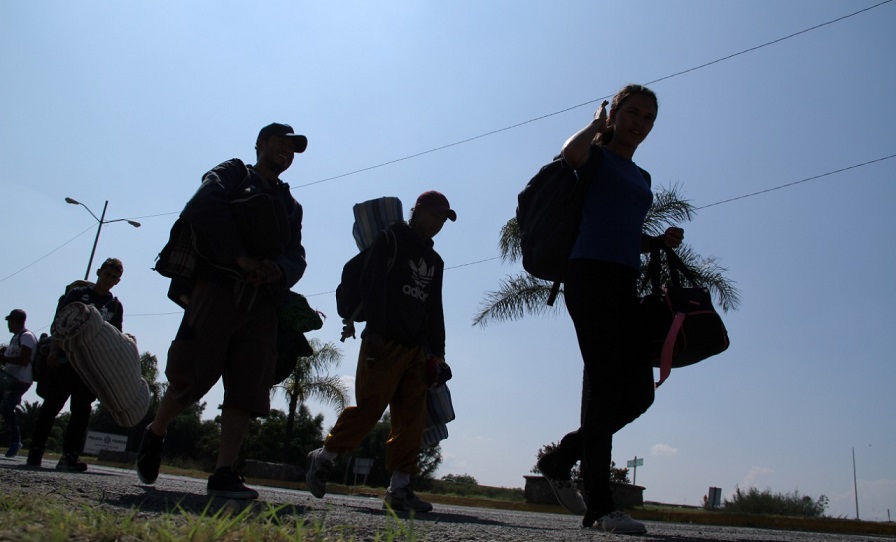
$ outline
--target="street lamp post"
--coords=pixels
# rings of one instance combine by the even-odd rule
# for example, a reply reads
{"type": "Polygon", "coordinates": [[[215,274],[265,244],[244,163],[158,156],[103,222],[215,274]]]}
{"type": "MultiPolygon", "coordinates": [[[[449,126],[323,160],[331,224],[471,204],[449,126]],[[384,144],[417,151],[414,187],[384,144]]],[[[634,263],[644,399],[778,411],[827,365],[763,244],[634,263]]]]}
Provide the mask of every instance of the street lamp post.
{"type": "Polygon", "coordinates": [[[140,227],[141,223],[127,219],[117,219],[106,221],[105,216],[108,205],[108,200],[105,201],[104,207],[100,217],[99,218],[84,204],[67,196],[65,199],[66,203],[83,206],[98,222],[98,226],[85,275],[84,280],[88,280],[102,227],[105,224],[124,221],[135,227],[140,227]]]}

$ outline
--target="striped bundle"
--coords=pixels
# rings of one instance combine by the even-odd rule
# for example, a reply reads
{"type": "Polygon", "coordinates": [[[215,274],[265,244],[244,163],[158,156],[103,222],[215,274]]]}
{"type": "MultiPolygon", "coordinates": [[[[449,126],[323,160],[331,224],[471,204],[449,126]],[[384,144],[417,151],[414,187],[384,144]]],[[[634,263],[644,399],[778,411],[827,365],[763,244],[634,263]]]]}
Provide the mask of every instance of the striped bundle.
{"type": "Polygon", "coordinates": [[[150,406],[150,389],[141,375],[140,358],[135,341],[105,321],[95,307],[78,302],[74,302],[62,308],[57,315],[52,327],[52,335],[61,341],[62,347],[74,369],[95,394],[103,405],[110,413],[117,424],[123,427],[132,427],[143,419],[150,406]]]}
{"type": "Polygon", "coordinates": [[[353,205],[353,212],[355,219],[353,226],[353,236],[360,251],[364,250],[376,240],[382,230],[392,224],[403,220],[402,203],[398,197],[383,197],[353,205]]]}

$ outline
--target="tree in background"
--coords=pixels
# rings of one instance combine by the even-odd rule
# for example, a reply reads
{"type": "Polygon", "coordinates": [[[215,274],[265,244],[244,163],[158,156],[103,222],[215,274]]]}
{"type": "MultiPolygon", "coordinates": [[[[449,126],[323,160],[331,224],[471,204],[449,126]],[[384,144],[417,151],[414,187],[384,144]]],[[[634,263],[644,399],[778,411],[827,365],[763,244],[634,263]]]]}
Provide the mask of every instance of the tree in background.
{"type": "Polygon", "coordinates": [[[321,413],[313,417],[308,409],[303,403],[294,419],[295,426],[290,437],[287,439],[287,414],[280,410],[272,409],[268,417],[251,419],[240,453],[241,459],[251,459],[269,462],[282,462],[295,463],[297,458],[305,457],[307,453],[318,447],[323,438],[323,428],[324,418],[321,413]]]}
{"type": "Polygon", "coordinates": [[[436,445],[428,448],[422,448],[418,457],[418,464],[420,471],[415,478],[415,486],[422,490],[426,490],[430,488],[434,479],[435,473],[443,460],[440,446],[436,445]]]}
{"type": "Polygon", "coordinates": [[[108,410],[99,402],[94,409],[89,424],[89,430],[128,435],[127,451],[136,452],[145,427],[150,423],[153,418],[166,385],[158,381],[158,361],[156,356],[147,351],[142,353],[140,357],[141,375],[148,385],[151,399],[148,411],[140,423],[130,428],[123,428],[116,424],[108,410]]]}
{"type": "MultiPolygon", "coordinates": [[[[514,276],[509,276],[501,281],[497,290],[488,292],[472,324],[484,326],[492,322],[518,320],[526,316],[548,313],[558,314],[562,309],[562,303],[555,303],[552,307],[546,304],[553,283],[536,278],[524,271],[514,276]]],[[[682,245],[676,252],[697,280],[714,294],[722,311],[736,309],[739,304],[739,295],[733,282],[723,275],[728,270],[720,266],[714,257],[702,258],[686,245],[682,245]]],[[[645,219],[644,233],[650,235],[660,235],[667,227],[691,220],[696,211],[688,200],[683,199],[676,186],[668,188],[661,188],[654,196],[654,201],[645,219]]],[[[511,218],[500,231],[499,248],[502,259],[506,262],[518,262],[521,258],[520,233],[516,218],[511,218]]],[[[647,255],[642,257],[641,277],[646,273],[647,255]]],[[[562,285],[557,300],[563,300],[562,285]]],[[[649,293],[649,283],[641,294],[649,293]]]]}
{"type": "MultiPolygon", "coordinates": [[[[631,483],[628,475],[629,471],[628,468],[617,468],[615,462],[611,460],[610,477],[610,481],[627,484],[631,483]]],[[[537,466],[537,462],[545,454],[555,449],[559,444],[553,443],[542,446],[537,453],[536,460],[536,465],[529,471],[535,474],[542,474],[537,466]]],[[[580,466],[578,463],[571,469],[571,475],[574,480],[581,479],[580,466]]]]}
{"type": "MultiPolygon", "coordinates": [[[[22,441],[30,443],[31,436],[39,414],[40,403],[34,402],[23,401],[17,409],[22,441]]],[[[55,449],[50,447],[48,442],[47,449],[55,449]]],[[[55,435],[51,434],[50,441],[55,435]]],[[[56,433],[55,426],[52,433],[56,433]]],[[[3,438],[7,438],[5,434],[3,438]]],[[[59,436],[61,439],[61,432],[59,436]]]]}
{"type": "MultiPolygon", "coordinates": [[[[282,387],[289,398],[292,411],[288,414],[274,409],[269,417],[253,419],[240,457],[273,462],[290,461],[317,447],[322,440],[324,418],[322,414],[314,416],[303,403],[309,397],[313,396],[342,408],[348,403],[347,388],[336,378],[325,373],[328,367],[338,365],[341,355],[333,344],[322,344],[312,339],[316,354],[310,358],[300,358],[297,368],[282,387]]],[[[214,466],[220,434],[220,415],[211,420],[201,419],[208,403],[202,402],[193,404],[181,412],[169,426],[163,451],[163,456],[167,464],[210,471],[214,466]]],[[[149,386],[151,394],[150,408],[141,423],[131,428],[123,428],[116,424],[109,411],[100,402],[95,405],[89,424],[89,430],[129,436],[128,451],[136,451],[144,429],[154,417],[155,411],[167,385],[158,381],[159,374],[157,357],[145,351],[140,358],[142,375],[149,386]]],[[[70,414],[66,412],[57,417],[46,448],[52,451],[59,451],[62,433],[70,414]]],[[[23,426],[33,427],[39,403],[25,403],[23,426]]]]}
{"type": "MultiPolygon", "coordinates": [[[[333,342],[323,342],[313,337],[309,342],[314,353],[307,357],[299,357],[293,371],[284,382],[271,390],[272,396],[279,388],[287,398],[289,403],[282,445],[283,452],[290,455],[293,450],[289,448],[293,438],[299,405],[303,405],[310,397],[335,407],[341,412],[349,403],[348,389],[338,375],[330,375],[329,370],[338,366],[342,359],[342,353],[333,342]]],[[[311,449],[315,449],[322,439],[318,439],[311,449]]],[[[301,453],[298,457],[304,457],[301,453]]]]}
{"type": "MultiPolygon", "coordinates": [[[[354,485],[352,466],[355,458],[370,458],[374,460],[365,485],[373,487],[388,487],[391,474],[385,469],[385,456],[386,444],[391,428],[391,419],[389,413],[386,413],[361,443],[351,454],[343,455],[336,459],[336,466],[333,473],[343,473],[343,483],[347,485],[354,485]]],[[[420,471],[414,478],[414,487],[421,490],[427,489],[442,461],[441,450],[439,446],[423,448],[418,457],[418,464],[420,471]]],[[[338,483],[338,474],[331,479],[338,483]]]]}

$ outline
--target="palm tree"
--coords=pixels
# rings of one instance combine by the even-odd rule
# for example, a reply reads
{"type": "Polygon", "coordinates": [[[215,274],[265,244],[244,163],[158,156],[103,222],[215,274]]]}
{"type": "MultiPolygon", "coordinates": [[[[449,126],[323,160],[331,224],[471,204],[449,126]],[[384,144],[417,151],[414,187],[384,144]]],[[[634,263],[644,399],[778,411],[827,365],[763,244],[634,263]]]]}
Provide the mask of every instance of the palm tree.
{"type": "MultiPolygon", "coordinates": [[[[527,315],[537,315],[547,313],[556,313],[562,310],[562,304],[546,305],[553,284],[524,272],[501,279],[498,289],[487,293],[472,324],[484,326],[495,321],[518,320],[527,315]]],[[[715,257],[704,258],[695,253],[689,246],[683,245],[676,252],[697,281],[708,289],[716,298],[720,308],[726,312],[737,307],[740,301],[738,292],[733,282],[724,275],[727,269],[720,266],[715,257]]],[[[649,235],[659,235],[669,226],[691,220],[696,212],[690,202],[682,197],[677,185],[669,188],[661,187],[654,197],[654,202],[645,219],[644,232],[649,235]]],[[[512,218],[500,229],[499,250],[504,262],[518,262],[521,258],[520,233],[516,218],[512,218]]],[[[642,278],[646,270],[647,256],[642,258],[642,278]]],[[[651,286],[642,282],[642,294],[647,294],[651,286]]],[[[562,286],[557,299],[563,300],[562,286]]]]}
{"type": "Polygon", "coordinates": [[[347,387],[338,376],[329,375],[329,368],[338,366],[342,359],[342,354],[338,347],[332,342],[325,343],[313,337],[309,342],[314,353],[310,356],[298,358],[296,365],[293,371],[282,383],[272,389],[272,394],[276,393],[275,389],[280,388],[289,401],[288,413],[285,438],[285,444],[291,442],[298,407],[308,399],[313,397],[326,404],[332,405],[341,411],[347,406],[349,400],[347,387]]]}

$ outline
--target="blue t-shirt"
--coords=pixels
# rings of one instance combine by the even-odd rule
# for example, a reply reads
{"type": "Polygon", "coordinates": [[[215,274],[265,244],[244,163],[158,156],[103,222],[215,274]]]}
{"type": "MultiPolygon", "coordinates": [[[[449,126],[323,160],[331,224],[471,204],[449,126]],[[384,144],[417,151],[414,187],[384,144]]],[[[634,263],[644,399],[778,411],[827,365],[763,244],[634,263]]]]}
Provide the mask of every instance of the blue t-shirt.
{"type": "Polygon", "coordinates": [[[649,184],[635,163],[603,147],[594,146],[590,152],[602,152],[603,156],[598,170],[589,187],[585,200],[579,234],[569,259],[589,259],[624,264],[636,270],[640,270],[640,248],[644,219],[654,199],[649,184]]]}

